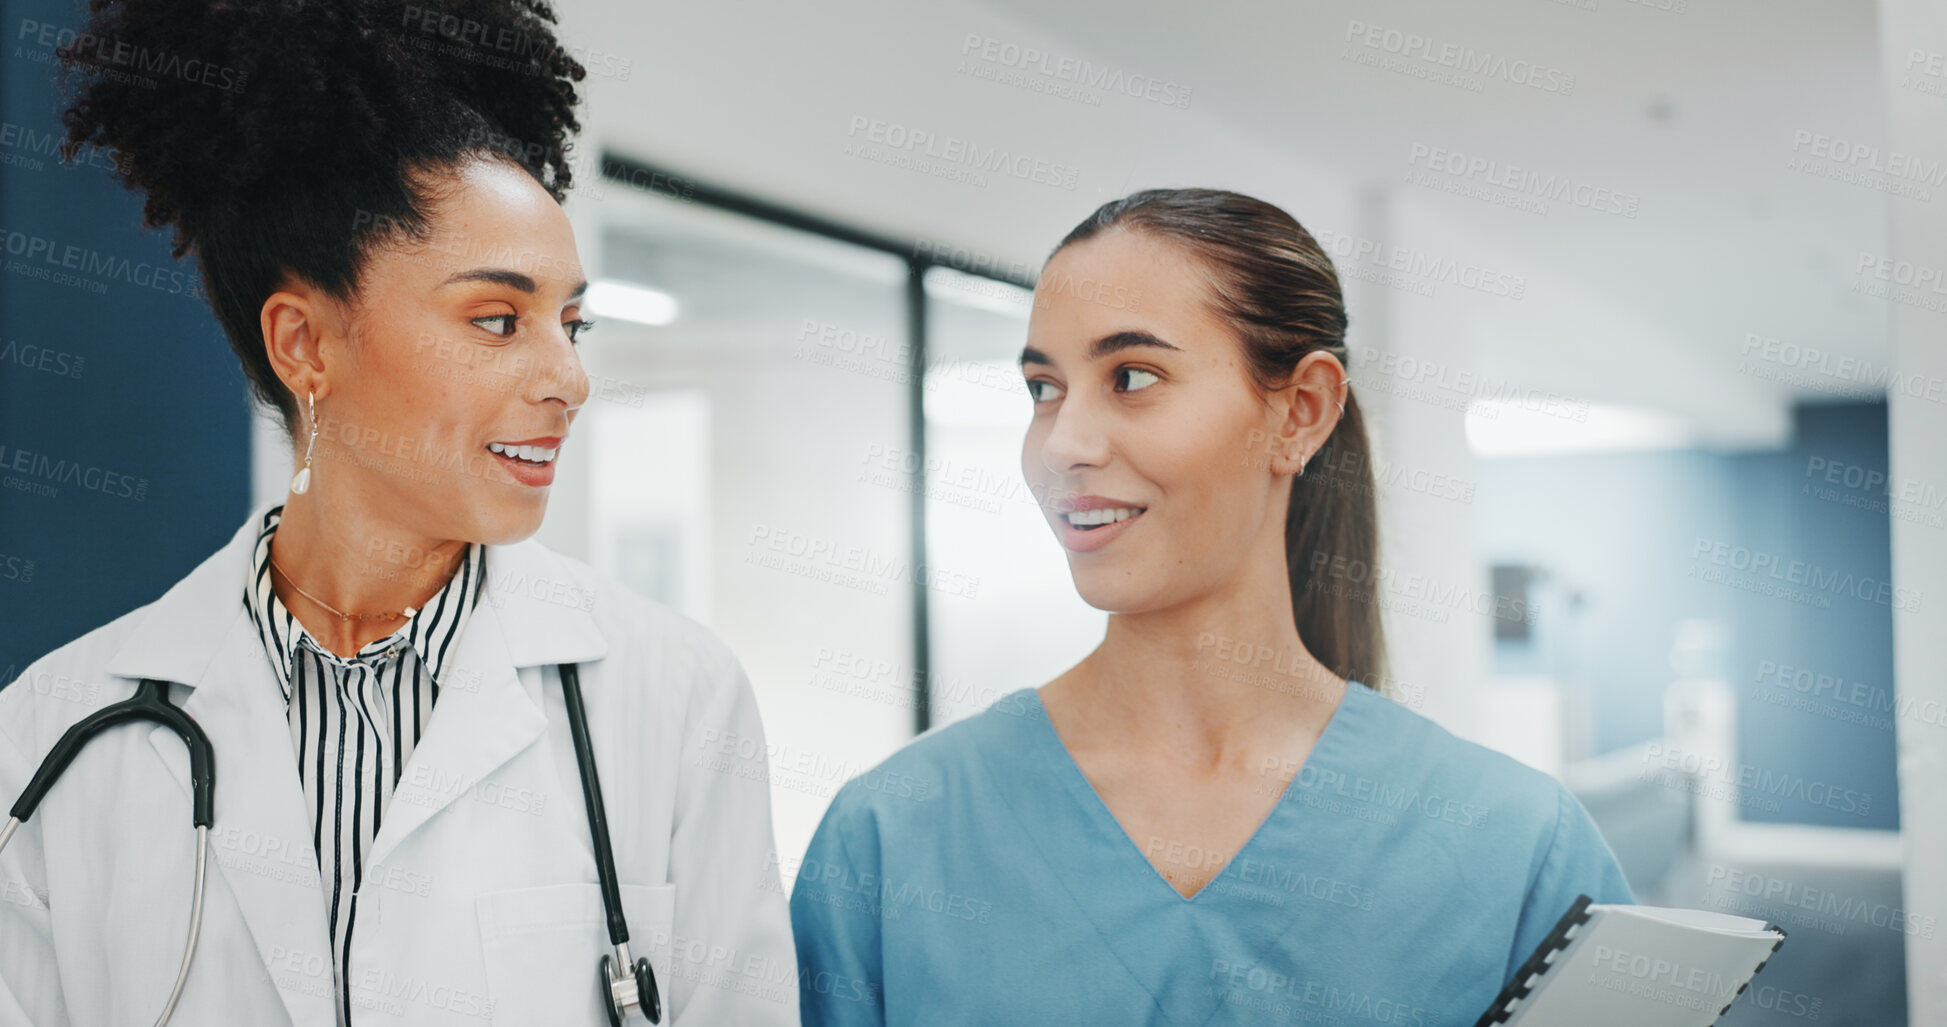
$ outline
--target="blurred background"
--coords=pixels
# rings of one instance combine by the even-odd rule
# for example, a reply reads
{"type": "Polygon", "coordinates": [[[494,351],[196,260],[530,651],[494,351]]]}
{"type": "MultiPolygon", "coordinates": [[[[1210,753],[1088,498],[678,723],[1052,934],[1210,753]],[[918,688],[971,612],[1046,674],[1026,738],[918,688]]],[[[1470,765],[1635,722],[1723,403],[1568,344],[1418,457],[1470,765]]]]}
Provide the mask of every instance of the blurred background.
{"type": "MultiPolygon", "coordinates": [[[[1937,3],[1692,0],[1526,0],[1132,4],[989,2],[671,5],[580,0],[564,12],[564,38],[590,70],[572,214],[600,326],[581,346],[593,383],[540,537],[710,626],[737,652],[758,693],[771,746],[777,840],[786,883],[834,790],[916,735],[1053,677],[1094,648],[1105,616],[1081,602],[1018,469],[1029,404],[1016,367],[1038,267],[1054,243],[1101,202],[1151,186],[1219,186],[1262,196],[1295,214],[1335,258],[1351,312],[1351,374],[1374,431],[1383,565],[1364,585],[1385,610],[1394,700],[1567,781],[1596,818],[1642,901],[1769,918],[1791,938],[1721,1023],[1946,1024],[1947,713],[1940,592],[1947,584],[1947,57],[1947,16],[1937,3]]],[[[292,454],[247,392],[195,279],[106,173],[107,157],[61,165],[49,32],[83,21],[69,2],[6,0],[0,209],[8,263],[0,287],[0,682],[52,648],[156,596],[229,537],[251,505],[284,495],[292,454]],[[112,257],[102,274],[45,275],[24,257],[36,240],[112,257]],[[115,489],[38,479],[24,450],[98,469],[115,489]]]]}

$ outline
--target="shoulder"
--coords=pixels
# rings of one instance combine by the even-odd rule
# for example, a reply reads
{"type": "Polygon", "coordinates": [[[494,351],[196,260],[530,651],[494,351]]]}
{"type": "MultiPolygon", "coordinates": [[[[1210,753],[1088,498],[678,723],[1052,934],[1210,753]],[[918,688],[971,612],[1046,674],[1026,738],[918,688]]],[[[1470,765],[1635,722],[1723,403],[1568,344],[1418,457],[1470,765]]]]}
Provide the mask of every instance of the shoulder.
{"type": "Polygon", "coordinates": [[[7,668],[8,679],[0,679],[0,731],[25,751],[46,748],[67,727],[108,704],[126,698],[133,690],[129,683],[110,672],[110,663],[149,618],[159,599],[132,610],[52,650],[22,669],[7,668]]]}
{"type": "Polygon", "coordinates": [[[1564,803],[1574,800],[1555,777],[1512,757],[1459,736],[1427,716],[1361,684],[1349,684],[1347,702],[1358,702],[1361,715],[1355,746],[1369,758],[1371,773],[1382,780],[1401,777],[1426,798],[1421,813],[1450,820],[1450,804],[1456,802],[1479,811],[1476,817],[1463,810],[1460,820],[1467,826],[1489,827],[1492,834],[1506,839],[1511,835],[1546,844],[1554,831],[1564,803]]]}
{"type": "Polygon", "coordinates": [[[1025,688],[1000,696],[987,710],[928,730],[874,766],[849,780],[835,795],[826,816],[845,831],[872,830],[929,814],[950,816],[964,798],[991,793],[988,761],[1013,759],[1023,746],[1033,717],[1040,715],[1033,688],[1025,688]]]}
{"type": "Polygon", "coordinates": [[[497,580],[493,560],[488,562],[486,587],[491,591],[521,594],[586,617],[606,641],[608,650],[603,662],[633,679],[679,683],[689,690],[689,701],[705,700],[722,691],[748,686],[740,663],[732,650],[715,632],[694,617],[639,592],[584,561],[552,549],[531,538],[510,548],[521,558],[508,562],[508,576],[497,580]]]}
{"type": "Polygon", "coordinates": [[[1042,716],[1032,688],[1025,688],[1003,695],[983,711],[948,724],[936,726],[919,735],[872,769],[940,781],[956,780],[969,781],[984,773],[984,762],[1017,750],[1022,745],[1033,718],[1042,716]]]}
{"type": "Polygon", "coordinates": [[[1476,855],[1493,856],[1521,885],[1525,896],[1547,893],[1539,907],[1553,917],[1580,891],[1593,895],[1597,901],[1633,902],[1618,863],[1597,826],[1575,795],[1556,777],[1499,752],[1461,738],[1429,718],[1370,691],[1365,698],[1374,734],[1390,737],[1390,744],[1375,747],[1374,774],[1384,774],[1384,763],[1410,768],[1410,786],[1426,819],[1413,818],[1421,827],[1438,820],[1484,830],[1449,832],[1456,837],[1472,838],[1476,855]]]}
{"type": "Polygon", "coordinates": [[[1358,702],[1368,721],[1390,740],[1387,748],[1411,753],[1424,770],[1460,780],[1513,788],[1525,794],[1552,797],[1557,784],[1555,778],[1508,755],[1459,736],[1421,712],[1364,685],[1355,683],[1348,685],[1347,702],[1358,702]]]}
{"type": "Polygon", "coordinates": [[[63,645],[33,662],[11,682],[0,680],[0,732],[12,732],[16,743],[52,745],[51,736],[100,707],[132,695],[135,680],[146,677],[187,683],[197,681],[206,672],[228,634],[249,621],[244,602],[252,549],[273,506],[263,503],[250,512],[228,539],[156,598],[63,645]]]}
{"type": "Polygon", "coordinates": [[[1377,872],[1412,888],[1438,917],[1473,922],[1483,951],[1504,959],[1502,981],[1581,893],[1601,902],[1631,902],[1629,886],[1596,826],[1574,795],[1552,775],[1457,735],[1431,719],[1373,691],[1347,694],[1352,714],[1327,750],[1323,742],[1313,755],[1323,757],[1315,774],[1307,764],[1293,784],[1301,802],[1358,819],[1358,827],[1344,828],[1386,868],[1377,872]]]}
{"type": "Polygon", "coordinates": [[[41,729],[78,720],[96,707],[132,695],[135,680],[146,678],[189,684],[202,680],[230,633],[250,624],[244,600],[254,545],[273,506],[264,503],[251,512],[226,541],[165,590],[160,596],[69,642],[31,664],[18,679],[0,690],[0,725],[19,732],[29,710],[38,711],[41,729]]]}

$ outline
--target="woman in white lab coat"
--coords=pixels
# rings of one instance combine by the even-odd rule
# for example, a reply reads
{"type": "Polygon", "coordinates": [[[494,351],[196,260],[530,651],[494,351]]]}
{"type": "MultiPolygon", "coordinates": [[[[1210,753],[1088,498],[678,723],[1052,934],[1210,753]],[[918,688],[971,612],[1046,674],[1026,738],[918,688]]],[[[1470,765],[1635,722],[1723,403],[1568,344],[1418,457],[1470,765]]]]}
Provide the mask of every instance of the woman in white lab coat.
{"type": "MultiPolygon", "coordinates": [[[[114,149],[123,180],[146,193],[149,224],[175,227],[177,252],[197,255],[211,303],[257,395],[283,416],[300,466],[286,501],[253,510],[233,538],[159,599],[48,654],[0,692],[0,802],[12,802],[68,726],[153,679],[207,732],[215,753],[214,821],[200,932],[175,1024],[604,1024],[598,965],[610,948],[559,665],[577,666],[633,953],[652,964],[667,1024],[796,1024],[796,967],[772,837],[762,732],[750,685],[734,656],[702,626],[535,542],[555,468],[590,388],[575,349],[586,282],[563,209],[580,66],[557,44],[546,5],[504,0],[455,7],[333,2],[228,7],[171,0],[131,0],[100,11],[67,55],[82,71],[81,93],[65,118],[72,142],[114,149]],[[124,53],[168,54],[172,72],[130,73],[124,53]]],[[[173,732],[144,723],[113,728],[86,746],[0,855],[0,1026],[153,1023],[169,998],[189,930],[196,865],[187,749],[173,732]]]]}

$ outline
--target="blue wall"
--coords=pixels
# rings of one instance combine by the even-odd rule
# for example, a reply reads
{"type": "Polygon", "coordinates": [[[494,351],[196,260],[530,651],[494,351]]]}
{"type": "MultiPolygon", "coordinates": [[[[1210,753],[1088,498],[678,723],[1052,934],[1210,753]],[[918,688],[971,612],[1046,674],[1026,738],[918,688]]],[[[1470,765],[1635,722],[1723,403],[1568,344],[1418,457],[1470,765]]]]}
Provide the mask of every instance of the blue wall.
{"type": "Polygon", "coordinates": [[[1555,584],[1577,587],[1584,600],[1572,616],[1558,600],[1542,604],[1530,646],[1497,645],[1496,667],[1510,672],[1553,671],[1583,676],[1590,684],[1597,751],[1608,751],[1659,736],[1663,687],[1678,675],[1670,660],[1677,624],[1690,618],[1717,622],[1724,642],[1707,655],[1705,671],[1730,683],[1738,697],[1739,774],[1753,775],[1741,815],[1747,820],[1885,829],[1898,827],[1891,646],[1896,597],[1876,587],[1890,578],[1890,513],[1939,520],[1942,511],[1888,498],[1886,420],[1883,403],[1799,407],[1790,448],[1771,454],[1723,454],[1695,451],[1511,459],[1480,462],[1476,509],[1483,556],[1494,563],[1536,563],[1552,570],[1555,584]]]}
{"type": "Polygon", "coordinates": [[[36,657],[158,596],[230,537],[249,510],[249,414],[243,376],[205,303],[194,260],[171,261],[167,234],[140,229],[141,197],[118,186],[103,166],[113,155],[95,153],[78,166],[62,166],[52,150],[60,134],[52,45],[44,44],[39,25],[74,31],[83,24],[77,3],[3,0],[0,15],[7,34],[0,66],[0,370],[0,685],[12,680],[36,657]]]}
{"type": "Polygon", "coordinates": [[[1832,800],[1842,806],[1871,805],[1864,813],[1781,800],[1782,810],[1748,809],[1745,820],[1897,828],[1896,753],[1892,710],[1892,627],[1896,597],[1880,585],[1891,578],[1889,506],[1906,514],[1923,512],[1886,496],[1888,457],[1885,405],[1808,406],[1797,411],[1794,446],[1786,454],[1741,457],[1732,461],[1734,510],[1752,549],[1785,554],[1816,566],[1834,579],[1822,583],[1809,568],[1803,576],[1814,604],[1752,596],[1742,605],[1732,641],[1730,676],[1739,696],[1739,737],[1743,761],[1757,768],[1778,768],[1858,795],[1832,800]]]}

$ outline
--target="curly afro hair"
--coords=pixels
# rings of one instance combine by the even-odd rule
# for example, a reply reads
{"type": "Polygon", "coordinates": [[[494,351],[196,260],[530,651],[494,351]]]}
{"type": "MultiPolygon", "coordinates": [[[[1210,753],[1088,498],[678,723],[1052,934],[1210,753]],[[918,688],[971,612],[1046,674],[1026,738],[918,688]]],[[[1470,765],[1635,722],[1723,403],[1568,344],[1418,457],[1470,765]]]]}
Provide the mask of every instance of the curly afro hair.
{"type": "Polygon", "coordinates": [[[146,194],[145,226],[174,226],[173,256],[195,252],[212,306],[258,397],[279,411],[287,430],[296,420],[296,400],[272,371],[260,325],[261,304],[287,280],[302,280],[342,300],[352,299],[369,255],[380,242],[426,236],[440,177],[477,158],[518,164],[560,202],[573,181],[570,156],[582,66],[554,36],[555,12],[546,0],[462,0],[406,4],[361,0],[91,0],[87,28],[58,53],[78,87],[63,116],[66,158],[88,143],[117,151],[117,178],[146,194]]]}

